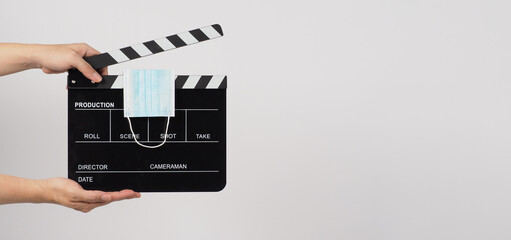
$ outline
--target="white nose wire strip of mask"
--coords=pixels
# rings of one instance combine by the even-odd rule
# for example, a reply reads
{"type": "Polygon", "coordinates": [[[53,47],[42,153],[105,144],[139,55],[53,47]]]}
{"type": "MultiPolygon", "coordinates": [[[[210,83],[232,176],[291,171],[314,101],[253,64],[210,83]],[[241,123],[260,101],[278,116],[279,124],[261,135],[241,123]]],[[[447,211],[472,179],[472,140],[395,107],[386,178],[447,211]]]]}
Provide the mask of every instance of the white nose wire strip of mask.
{"type": "Polygon", "coordinates": [[[140,143],[137,139],[132,127],[132,123],[131,122],[130,117],[127,117],[129,124],[132,135],[133,134],[135,142],[139,145],[146,148],[150,148],[152,149],[157,148],[163,146],[166,142],[169,125],[170,120],[170,116],[168,116],[167,120],[167,124],[166,126],[164,138],[163,142],[158,145],[152,146],[145,145],[140,143]]]}

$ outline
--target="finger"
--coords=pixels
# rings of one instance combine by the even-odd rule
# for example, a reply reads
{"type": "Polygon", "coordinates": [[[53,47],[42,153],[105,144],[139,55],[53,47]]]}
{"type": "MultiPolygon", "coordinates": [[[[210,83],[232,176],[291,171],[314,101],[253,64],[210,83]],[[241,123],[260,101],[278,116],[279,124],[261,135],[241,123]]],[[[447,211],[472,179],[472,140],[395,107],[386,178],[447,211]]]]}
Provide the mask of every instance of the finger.
{"type": "Polygon", "coordinates": [[[87,57],[100,54],[102,53],[100,52],[94,48],[85,43],[82,43],[78,45],[82,48],[82,51],[79,51],[83,53],[82,56],[83,57],[87,57]]]}
{"type": "MultiPolygon", "coordinates": [[[[94,48],[85,43],[80,43],[82,44],[78,44],[82,49],[78,51],[82,54],[83,57],[87,57],[97,55],[102,53],[100,52],[94,48]]],[[[101,75],[108,75],[108,71],[106,67],[98,70],[101,75]]]]}
{"type": "Polygon", "coordinates": [[[75,67],[86,77],[91,80],[95,82],[99,82],[103,79],[102,78],[90,64],[86,62],[83,58],[79,57],[75,59],[73,66],[74,67],[75,67]]]}
{"type": "MultiPolygon", "coordinates": [[[[115,192],[103,193],[101,199],[105,199],[105,196],[108,196],[110,200],[102,202],[85,202],[83,201],[78,203],[82,205],[81,206],[76,208],[76,209],[85,213],[86,213],[98,207],[103,206],[109,204],[114,201],[118,201],[126,199],[138,198],[142,195],[140,193],[132,191],[133,190],[123,190],[119,192],[115,192]]],[[[102,192],[100,191],[87,191],[90,192],[102,192]]]]}
{"type": "Polygon", "coordinates": [[[108,75],[108,68],[106,67],[99,69],[99,73],[102,75],[108,75]]]}
{"type": "Polygon", "coordinates": [[[111,197],[106,193],[102,191],[96,191],[80,190],[77,195],[78,197],[77,201],[91,203],[100,203],[109,202],[111,201],[111,197]]]}
{"type": "Polygon", "coordinates": [[[140,195],[139,193],[135,192],[132,190],[126,190],[128,189],[117,192],[113,192],[109,193],[112,199],[112,201],[118,201],[126,199],[130,199],[132,198],[139,197],[140,195]]]}
{"type": "MultiPolygon", "coordinates": [[[[124,191],[116,192],[102,193],[101,198],[101,199],[105,199],[105,196],[108,196],[110,200],[109,201],[99,202],[88,202],[82,201],[77,203],[77,204],[81,205],[75,208],[75,209],[85,213],[89,212],[94,209],[98,207],[106,205],[114,201],[118,201],[126,199],[137,198],[141,197],[140,193],[132,191],[133,190],[122,190],[124,191]]],[[[86,191],[89,192],[102,192],[100,191],[86,191]]]]}
{"type": "Polygon", "coordinates": [[[117,201],[126,199],[130,199],[136,196],[136,192],[132,191],[134,190],[128,190],[126,189],[119,192],[113,192],[111,193],[112,199],[112,201],[117,201]]]}

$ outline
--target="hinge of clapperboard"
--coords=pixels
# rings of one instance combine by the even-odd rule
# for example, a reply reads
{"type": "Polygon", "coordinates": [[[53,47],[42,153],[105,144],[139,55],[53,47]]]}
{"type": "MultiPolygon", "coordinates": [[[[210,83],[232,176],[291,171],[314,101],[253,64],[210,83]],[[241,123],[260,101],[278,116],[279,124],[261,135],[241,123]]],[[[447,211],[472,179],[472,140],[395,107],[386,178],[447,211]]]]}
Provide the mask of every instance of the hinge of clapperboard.
{"type": "MultiPolygon", "coordinates": [[[[212,25],[177,34],[131,46],[84,58],[94,69],[98,69],[119,63],[162,52],[194,44],[223,36],[223,31],[219,24],[212,25]]],[[[227,85],[227,77],[223,75],[175,75],[175,89],[226,89],[227,85]]],[[[99,83],[95,83],[85,77],[82,73],[75,69],[68,70],[68,89],[116,89],[123,88],[122,75],[102,75],[103,80],[99,83]]]]}

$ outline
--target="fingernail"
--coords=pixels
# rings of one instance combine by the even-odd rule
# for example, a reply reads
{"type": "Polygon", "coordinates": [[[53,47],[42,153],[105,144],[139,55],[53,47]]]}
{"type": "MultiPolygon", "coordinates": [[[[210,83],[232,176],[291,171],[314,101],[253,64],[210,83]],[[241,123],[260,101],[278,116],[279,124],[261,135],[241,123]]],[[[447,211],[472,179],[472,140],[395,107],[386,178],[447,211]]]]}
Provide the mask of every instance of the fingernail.
{"type": "Polygon", "coordinates": [[[102,77],[96,72],[94,72],[93,75],[93,77],[96,82],[100,82],[102,79],[102,77]]]}

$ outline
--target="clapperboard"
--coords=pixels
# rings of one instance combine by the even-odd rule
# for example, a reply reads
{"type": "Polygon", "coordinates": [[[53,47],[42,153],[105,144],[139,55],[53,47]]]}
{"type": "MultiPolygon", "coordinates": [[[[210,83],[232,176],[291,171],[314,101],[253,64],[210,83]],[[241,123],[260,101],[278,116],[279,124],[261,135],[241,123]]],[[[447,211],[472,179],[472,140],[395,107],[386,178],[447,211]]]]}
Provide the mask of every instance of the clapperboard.
{"type": "MultiPolygon", "coordinates": [[[[144,192],[172,192],[221,191],[226,183],[226,93],[227,77],[216,75],[175,75],[175,117],[171,117],[168,132],[165,136],[166,117],[132,118],[134,134],[130,131],[127,119],[123,116],[123,81],[120,75],[104,75],[101,83],[93,83],[78,71],[73,69],[68,71],[68,177],[78,182],[83,188],[91,190],[117,191],[127,189],[144,192]],[[134,136],[141,144],[152,145],[160,144],[166,137],[166,142],[163,146],[153,149],[143,148],[135,143],[134,136]]],[[[96,69],[223,36],[222,28],[216,24],[89,57],[83,58],[96,69]]]]}

